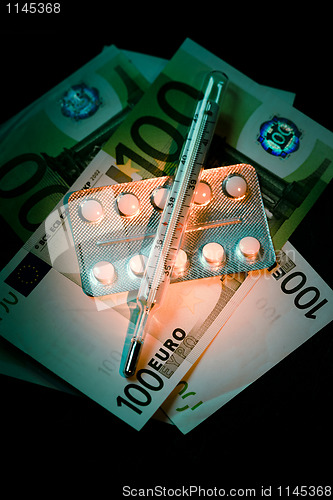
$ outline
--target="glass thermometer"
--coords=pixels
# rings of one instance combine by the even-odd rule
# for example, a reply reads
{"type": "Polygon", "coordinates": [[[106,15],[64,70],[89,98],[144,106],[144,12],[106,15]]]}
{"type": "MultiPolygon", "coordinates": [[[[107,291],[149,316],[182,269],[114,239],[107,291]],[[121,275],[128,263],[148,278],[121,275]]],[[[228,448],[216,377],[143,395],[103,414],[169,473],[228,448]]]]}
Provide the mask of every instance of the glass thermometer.
{"type": "Polygon", "coordinates": [[[181,152],[175,178],[154,239],[137,297],[137,303],[139,311],[138,317],[124,368],[124,376],[129,377],[134,375],[145,336],[148,317],[161,305],[170,281],[179,248],[184,234],[192,203],[203,167],[204,161],[212,139],[217,121],[221,102],[228,80],[226,75],[218,71],[213,71],[207,75],[203,88],[203,98],[198,102],[188,134],[181,152]]]}

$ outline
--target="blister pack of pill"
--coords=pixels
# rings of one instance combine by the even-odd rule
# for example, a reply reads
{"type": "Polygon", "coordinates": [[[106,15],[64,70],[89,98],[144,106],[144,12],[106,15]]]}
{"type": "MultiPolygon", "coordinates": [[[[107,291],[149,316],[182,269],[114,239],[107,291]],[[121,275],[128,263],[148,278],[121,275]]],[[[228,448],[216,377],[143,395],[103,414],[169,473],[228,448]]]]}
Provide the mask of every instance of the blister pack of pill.
{"type": "MultiPolygon", "coordinates": [[[[69,194],[64,201],[68,206],[70,222],[81,275],[82,287],[85,293],[91,296],[101,296],[138,289],[163,209],[167,202],[173,177],[158,177],[144,180],[77,191],[69,194]]],[[[196,279],[266,268],[275,263],[275,254],[269,231],[258,180],[255,170],[251,165],[241,164],[204,170],[197,187],[186,229],[173,271],[172,282],[196,279]]]]}

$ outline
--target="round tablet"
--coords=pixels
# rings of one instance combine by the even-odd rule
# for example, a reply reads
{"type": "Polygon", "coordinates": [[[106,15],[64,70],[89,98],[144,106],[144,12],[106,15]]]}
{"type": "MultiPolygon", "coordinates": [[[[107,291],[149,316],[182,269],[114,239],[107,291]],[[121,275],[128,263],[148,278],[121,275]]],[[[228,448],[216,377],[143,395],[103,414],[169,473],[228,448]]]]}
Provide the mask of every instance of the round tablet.
{"type": "Polygon", "coordinates": [[[252,237],[245,237],[241,239],[239,243],[239,247],[240,251],[245,257],[254,259],[258,256],[260,248],[260,243],[256,238],[252,237]]]}
{"type": "Polygon", "coordinates": [[[155,207],[160,210],[163,210],[169,194],[169,189],[165,187],[158,187],[153,191],[152,196],[152,202],[155,207]]]}
{"type": "Polygon", "coordinates": [[[247,184],[245,180],[242,176],[238,175],[230,175],[225,181],[224,186],[226,193],[231,197],[235,198],[239,198],[244,196],[247,190],[247,184]]]}
{"type": "Polygon", "coordinates": [[[207,263],[214,265],[219,265],[223,263],[225,259],[225,252],[223,246],[215,242],[210,242],[212,243],[208,243],[203,247],[202,254],[207,263]]]}
{"type": "Polygon", "coordinates": [[[81,204],[80,209],[80,214],[82,218],[86,221],[91,223],[96,222],[97,222],[103,217],[104,213],[103,207],[102,207],[101,203],[96,200],[92,199],[88,199],[81,204]]]}
{"type": "Polygon", "coordinates": [[[97,263],[93,267],[92,271],[93,275],[97,281],[103,285],[107,285],[111,284],[114,279],[115,273],[114,267],[110,262],[106,261],[101,261],[97,263]]]}
{"type": "Polygon", "coordinates": [[[122,216],[129,217],[137,214],[140,208],[139,200],[138,199],[134,194],[130,193],[125,193],[120,195],[117,199],[117,205],[120,212],[122,216]]]}
{"type": "Polygon", "coordinates": [[[147,261],[147,257],[141,254],[137,254],[132,257],[129,262],[129,266],[131,270],[136,276],[141,277],[143,276],[146,266],[147,261]]]}
{"type": "Polygon", "coordinates": [[[184,271],[186,267],[187,261],[187,254],[184,250],[180,249],[177,254],[176,260],[174,266],[174,271],[177,273],[184,271]]]}
{"type": "Polygon", "coordinates": [[[203,182],[199,182],[196,192],[194,196],[194,203],[200,205],[204,205],[210,202],[210,201],[212,197],[212,192],[210,187],[207,183],[203,182]]]}

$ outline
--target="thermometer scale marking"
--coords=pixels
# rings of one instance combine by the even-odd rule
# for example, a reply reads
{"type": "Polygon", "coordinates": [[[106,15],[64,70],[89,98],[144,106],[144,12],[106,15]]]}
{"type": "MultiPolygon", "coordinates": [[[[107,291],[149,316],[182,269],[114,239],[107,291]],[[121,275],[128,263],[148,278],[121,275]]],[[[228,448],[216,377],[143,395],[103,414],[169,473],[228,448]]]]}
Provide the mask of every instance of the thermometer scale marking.
{"type": "Polygon", "coordinates": [[[139,313],[124,369],[124,375],[128,377],[134,375],[142,346],[150,311],[155,310],[163,301],[164,295],[167,289],[186,227],[190,212],[191,203],[194,199],[195,193],[203,167],[204,160],[212,139],[220,107],[220,101],[225,89],[228,79],[225,75],[219,72],[211,72],[208,76],[204,90],[203,97],[198,103],[187,138],[184,143],[174,181],[155,236],[138,293],[137,298],[139,313]]]}
{"type": "MultiPolygon", "coordinates": [[[[216,118],[219,110],[219,105],[208,101],[207,107],[204,113],[204,119],[201,129],[196,137],[192,137],[191,130],[186,141],[185,147],[181,157],[179,168],[182,171],[189,169],[187,181],[182,183],[180,178],[174,180],[172,191],[169,196],[169,200],[174,199],[178,201],[178,206],[167,206],[166,211],[160,226],[161,230],[158,234],[157,242],[165,241],[169,233],[169,245],[165,257],[158,267],[158,261],[161,257],[161,246],[155,244],[154,249],[154,262],[149,266],[146,277],[147,282],[147,286],[150,291],[155,288],[155,294],[157,294],[159,289],[163,284],[164,279],[171,274],[179,247],[184,231],[183,231],[189,211],[197,183],[199,180],[204,158],[211,140],[212,132],[216,123],[216,119],[207,119],[213,116],[216,118]],[[192,153],[194,157],[190,155],[190,148],[192,153]],[[188,167],[189,162],[193,165],[188,167]],[[152,274],[149,270],[153,270],[152,274]]],[[[195,128],[198,118],[197,113],[193,121],[195,128]]]]}

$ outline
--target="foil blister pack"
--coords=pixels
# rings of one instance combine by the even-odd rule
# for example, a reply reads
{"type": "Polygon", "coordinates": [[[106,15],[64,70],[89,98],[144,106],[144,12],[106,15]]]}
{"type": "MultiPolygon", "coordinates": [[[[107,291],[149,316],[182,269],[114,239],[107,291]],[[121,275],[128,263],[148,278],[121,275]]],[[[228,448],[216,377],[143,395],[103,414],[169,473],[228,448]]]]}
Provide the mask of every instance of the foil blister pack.
{"type": "MultiPolygon", "coordinates": [[[[144,180],[77,191],[67,195],[65,202],[68,206],[69,216],[75,248],[79,264],[82,286],[85,293],[91,296],[102,296],[138,289],[164,206],[168,201],[172,177],[159,177],[144,180]]],[[[178,254],[171,281],[175,282],[260,269],[271,266],[275,261],[275,254],[269,231],[258,180],[255,170],[251,165],[241,164],[204,170],[197,187],[181,248],[178,254]]]]}

